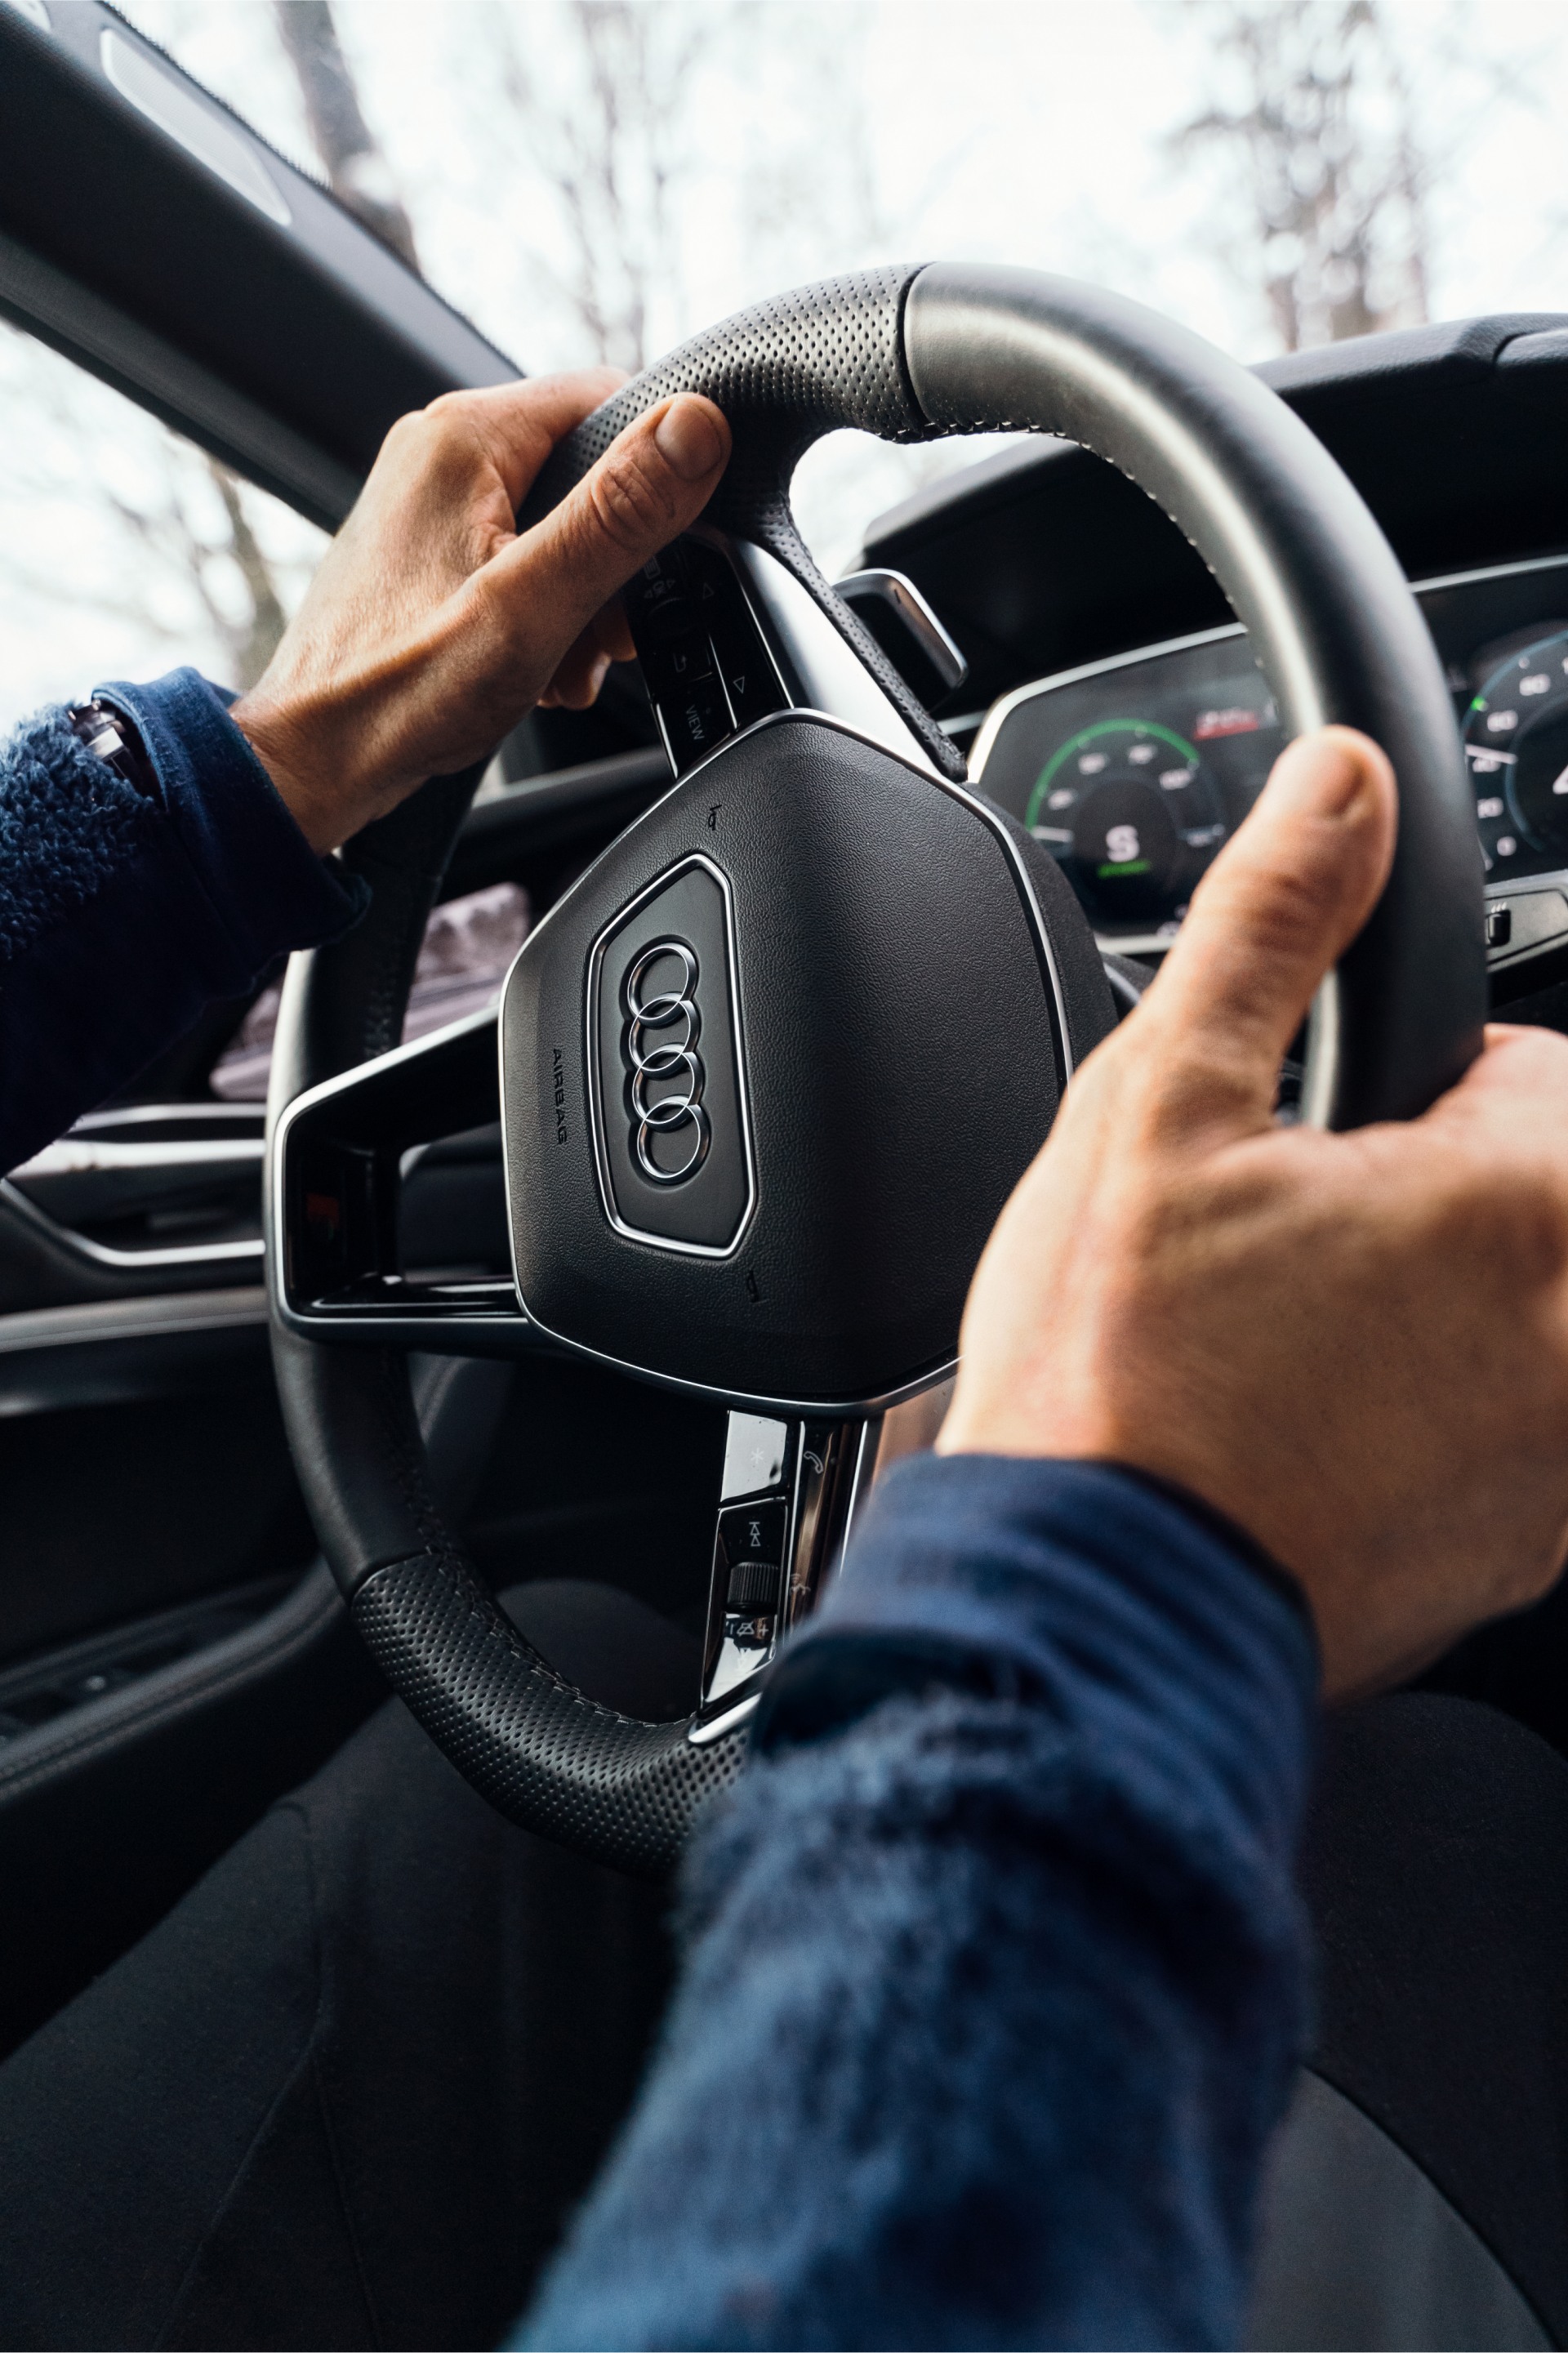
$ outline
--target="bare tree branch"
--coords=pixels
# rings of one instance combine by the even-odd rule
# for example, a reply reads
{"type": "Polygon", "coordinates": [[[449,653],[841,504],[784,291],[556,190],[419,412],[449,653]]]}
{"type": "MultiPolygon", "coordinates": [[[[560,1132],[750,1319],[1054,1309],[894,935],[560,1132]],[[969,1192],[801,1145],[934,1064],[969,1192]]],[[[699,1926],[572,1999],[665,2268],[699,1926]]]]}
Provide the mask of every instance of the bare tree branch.
{"type": "Polygon", "coordinates": [[[417,273],[419,263],[413,229],[385,157],[365,119],[354,81],[342,50],[329,0],[275,0],[275,13],[282,42],[296,71],[311,135],[332,190],[342,203],[417,273]]]}
{"type": "Polygon", "coordinates": [[[1261,285],[1275,331],[1285,349],[1425,321],[1427,311],[1432,233],[1428,208],[1436,160],[1381,0],[1187,0],[1188,10],[1211,36],[1215,80],[1229,85],[1229,97],[1205,105],[1172,135],[1173,150],[1185,158],[1214,156],[1226,183],[1221,245],[1243,281],[1261,285]]]}
{"type": "Polygon", "coordinates": [[[498,16],[494,36],[498,87],[526,138],[529,159],[552,197],[566,234],[569,259],[557,267],[539,257],[538,272],[563,303],[578,329],[582,355],[636,370],[647,363],[656,316],[680,315],[682,270],[675,205],[701,157],[691,106],[691,90],[702,44],[712,32],[713,11],[684,0],[560,0],[556,52],[573,78],[572,103],[542,88],[526,64],[512,22],[498,16]]]}
{"type": "MultiPolygon", "coordinates": [[[[231,625],[226,631],[234,657],[236,684],[244,691],[256,684],[265,670],[287,627],[287,617],[271,568],[245,510],[239,481],[222,464],[209,457],[206,464],[224,507],[231,534],[231,552],[244,580],[250,602],[250,617],[242,632],[231,625]]],[[[198,584],[205,575],[197,565],[198,584]]]]}

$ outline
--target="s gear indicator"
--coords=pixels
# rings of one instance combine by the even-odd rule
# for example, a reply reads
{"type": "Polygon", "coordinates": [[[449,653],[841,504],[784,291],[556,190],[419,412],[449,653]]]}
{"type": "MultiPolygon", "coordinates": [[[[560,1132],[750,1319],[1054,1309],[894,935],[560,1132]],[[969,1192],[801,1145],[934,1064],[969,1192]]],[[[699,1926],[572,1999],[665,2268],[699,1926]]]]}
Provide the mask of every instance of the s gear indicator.
{"type": "MultiPolygon", "coordinates": [[[[1244,634],[1234,626],[1029,681],[1001,696],[984,719],[971,754],[971,776],[986,796],[1022,820],[1059,863],[1104,945],[1135,955],[1158,952],[1175,934],[1203,874],[1250,811],[1284,743],[1277,707],[1244,634]]],[[[1568,868],[1568,560],[1556,556],[1416,585],[1414,592],[1448,678],[1470,780],[1478,837],[1492,904],[1489,946],[1502,958],[1538,951],[1541,928],[1565,902],[1540,889],[1501,903],[1516,881],[1556,881],[1568,868]]]]}
{"type": "Polygon", "coordinates": [[[1162,723],[1133,718],[1109,718],[1082,728],[1059,745],[1040,771],[1027,801],[1024,818],[1032,833],[1059,859],[1087,908],[1107,923],[1136,923],[1168,914],[1184,902],[1228,831],[1223,798],[1195,744],[1162,723]]]}
{"type": "Polygon", "coordinates": [[[1023,820],[1042,848],[1057,860],[1103,943],[1132,951],[1157,948],[1174,934],[1201,878],[1252,807],[1283,738],[1267,682],[1238,632],[1221,631],[1145,655],[1118,659],[1015,690],[988,714],[971,756],[971,773],[987,796],[1023,820]]]}

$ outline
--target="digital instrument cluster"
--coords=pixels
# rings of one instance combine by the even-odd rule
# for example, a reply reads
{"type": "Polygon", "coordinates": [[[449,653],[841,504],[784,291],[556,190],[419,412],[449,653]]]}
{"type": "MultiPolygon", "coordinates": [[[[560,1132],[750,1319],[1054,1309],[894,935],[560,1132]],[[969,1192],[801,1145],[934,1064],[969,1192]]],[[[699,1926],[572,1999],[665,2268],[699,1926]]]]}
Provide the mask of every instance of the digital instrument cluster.
{"type": "Polygon", "coordinates": [[[1507,655],[1491,667],[1466,711],[1463,733],[1482,847],[1489,880],[1568,866],[1568,631],[1558,630],[1507,655]]]}
{"type": "Polygon", "coordinates": [[[972,766],[987,796],[1016,814],[1058,858],[1100,935],[1129,944],[1173,935],[1200,876],[1255,800],[1284,740],[1272,698],[1242,634],[1230,631],[1023,689],[995,705],[977,740],[972,766]]]}
{"type": "MultiPolygon", "coordinates": [[[[1174,934],[1200,877],[1255,801],[1284,742],[1277,711],[1244,632],[1235,626],[1034,682],[1001,699],[987,715],[971,755],[971,771],[989,797],[1016,815],[1060,862],[1103,942],[1121,948],[1157,947],[1174,934]]],[[[1493,893],[1513,880],[1568,870],[1568,561],[1553,559],[1426,582],[1415,591],[1446,667],[1474,792],[1479,851],[1493,893]]]]}

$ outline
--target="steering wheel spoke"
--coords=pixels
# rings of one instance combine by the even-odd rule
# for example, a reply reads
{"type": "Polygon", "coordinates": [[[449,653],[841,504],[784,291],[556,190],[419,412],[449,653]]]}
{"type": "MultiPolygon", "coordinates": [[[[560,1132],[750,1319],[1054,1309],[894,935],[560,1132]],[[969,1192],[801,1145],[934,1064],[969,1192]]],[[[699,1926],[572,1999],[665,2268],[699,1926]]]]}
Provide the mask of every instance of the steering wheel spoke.
{"type": "Polygon", "coordinates": [[[953,1391],[951,1377],[879,1415],[864,1418],[783,1419],[731,1410],[717,1517],[700,1704],[688,1736],[700,1746],[743,1725],[758,1703],[764,1674],[782,1641],[813,1612],[831,1585],[877,1481],[894,1461],[933,1443],[953,1391]]]}
{"type": "Polygon", "coordinates": [[[494,1012],[489,1010],[367,1062],[297,1097],[276,1124],[269,1171],[269,1230],[277,1314],[285,1328],[303,1338],[457,1354],[514,1355],[542,1345],[518,1299],[510,1262],[494,1012]]]}
{"type": "Polygon", "coordinates": [[[784,1419],[731,1410],[716,1523],[701,1701],[689,1737],[702,1745],[745,1721],[758,1702],[763,1674],[784,1635],[809,1614],[834,1572],[873,1482],[882,1419],[784,1419]]]}

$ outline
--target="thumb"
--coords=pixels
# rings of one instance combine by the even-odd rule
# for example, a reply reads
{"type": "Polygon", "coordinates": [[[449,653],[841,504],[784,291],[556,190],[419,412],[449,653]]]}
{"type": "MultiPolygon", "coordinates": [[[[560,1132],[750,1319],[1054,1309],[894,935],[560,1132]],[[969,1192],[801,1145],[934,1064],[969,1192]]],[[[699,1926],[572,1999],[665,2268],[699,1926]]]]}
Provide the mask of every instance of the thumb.
{"type": "Polygon", "coordinates": [[[698,518],[716,487],[731,453],[731,431],[721,409],[702,396],[686,393],[665,402],[628,427],[561,504],[493,560],[494,586],[510,607],[511,625],[528,651],[529,666],[545,681],[592,619],[637,570],[698,518]]]}
{"type": "Polygon", "coordinates": [[[1178,1084],[1185,1119],[1196,1112],[1246,1129],[1268,1124],[1272,1114],[1279,1065],[1321,981],[1363,926],[1388,876],[1396,832],[1397,796],[1391,763],[1371,738],[1347,727],[1332,726],[1293,741],[1280,756],[1257,805],[1194,893],[1191,911],[1144,1005],[1170,1036],[1163,1060],[1178,1084]]]}

